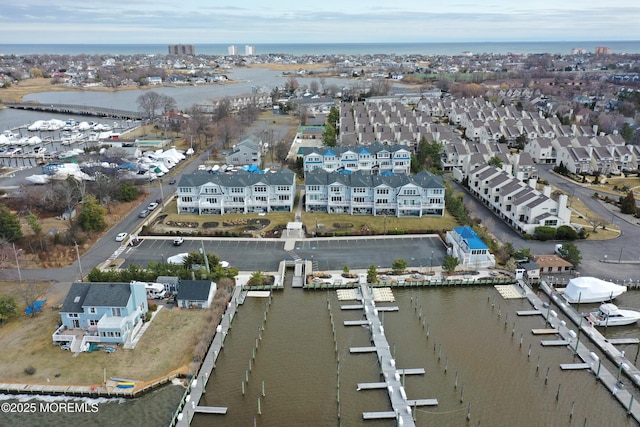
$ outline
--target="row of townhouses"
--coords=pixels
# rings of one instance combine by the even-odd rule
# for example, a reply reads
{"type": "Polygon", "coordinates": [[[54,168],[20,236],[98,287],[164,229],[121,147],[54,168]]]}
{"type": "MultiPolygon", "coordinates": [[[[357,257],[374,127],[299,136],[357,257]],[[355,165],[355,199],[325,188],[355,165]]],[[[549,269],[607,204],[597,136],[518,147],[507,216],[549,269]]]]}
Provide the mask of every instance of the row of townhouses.
{"type": "Polygon", "coordinates": [[[299,152],[303,159],[303,170],[306,177],[309,172],[319,169],[329,172],[340,171],[360,171],[372,174],[382,174],[389,172],[396,174],[409,174],[411,165],[411,151],[406,147],[395,145],[385,145],[376,143],[372,145],[361,146],[311,147],[300,147],[299,152]]]}
{"type": "MultiPolygon", "coordinates": [[[[488,165],[481,165],[476,167],[467,174],[469,191],[512,227],[522,233],[533,234],[537,226],[546,226],[556,228],[565,225],[570,225],[571,213],[567,206],[568,197],[564,195],[559,195],[556,201],[551,194],[551,187],[545,186],[542,192],[536,190],[536,179],[530,179],[527,184],[514,177],[507,171],[488,165]]],[[[459,181],[462,176],[454,174],[459,181]]]]}
{"type": "Polygon", "coordinates": [[[486,159],[497,156],[504,160],[508,159],[513,166],[514,175],[519,172],[519,166],[506,156],[505,145],[497,142],[502,139],[510,143],[523,136],[527,139],[524,150],[535,164],[564,164],[572,173],[585,173],[618,174],[625,171],[638,169],[640,162],[640,147],[626,144],[621,135],[599,133],[597,127],[570,125],[562,125],[557,117],[546,118],[541,115],[515,109],[509,106],[496,106],[480,99],[463,99],[456,100],[450,99],[445,100],[423,99],[416,108],[431,115],[441,117],[446,116],[450,122],[464,129],[466,141],[444,141],[443,154],[443,164],[446,169],[460,166],[464,161],[465,156],[479,153],[486,159]]]}
{"type": "Polygon", "coordinates": [[[473,165],[485,163],[492,157],[499,157],[504,164],[512,164],[512,175],[524,180],[537,176],[536,164],[558,164],[562,161],[572,173],[588,173],[617,174],[626,170],[636,170],[640,165],[640,147],[627,145],[619,134],[605,135],[592,126],[564,125],[554,116],[546,118],[540,113],[520,111],[513,106],[499,106],[479,98],[443,99],[425,97],[413,108],[398,101],[376,102],[342,103],[339,124],[339,143],[344,145],[385,143],[405,146],[413,153],[421,138],[442,143],[442,165],[445,170],[460,168],[466,163],[473,165]],[[509,146],[524,136],[526,141],[524,152],[516,156],[509,154],[509,146]],[[444,119],[462,129],[462,134],[451,126],[438,123],[444,119]]]}
{"type": "Polygon", "coordinates": [[[328,172],[318,169],[308,173],[305,182],[305,211],[310,212],[318,212],[360,214],[377,216],[386,215],[401,217],[408,216],[420,217],[425,216],[443,216],[445,208],[445,186],[440,176],[424,171],[413,176],[403,175],[374,175],[359,171],[348,174],[336,172],[328,172]]]}
{"type": "Polygon", "coordinates": [[[272,172],[259,174],[242,170],[231,174],[212,174],[204,172],[198,172],[182,176],[178,184],[177,193],[177,209],[179,214],[186,213],[221,215],[228,213],[247,213],[281,211],[291,212],[293,208],[296,188],[295,183],[295,174],[287,168],[272,172]]]}

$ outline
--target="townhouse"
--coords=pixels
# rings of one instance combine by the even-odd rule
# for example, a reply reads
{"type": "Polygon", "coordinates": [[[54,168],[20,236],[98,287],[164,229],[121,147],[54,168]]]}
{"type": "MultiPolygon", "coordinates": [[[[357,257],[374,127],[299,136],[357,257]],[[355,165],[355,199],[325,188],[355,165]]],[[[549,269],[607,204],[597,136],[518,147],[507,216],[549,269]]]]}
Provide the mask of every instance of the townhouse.
{"type": "Polygon", "coordinates": [[[281,169],[276,171],[262,174],[242,170],[229,174],[214,174],[201,171],[191,174],[182,176],[178,184],[177,193],[177,210],[179,214],[195,214],[222,215],[226,213],[242,213],[283,211],[292,212],[295,196],[295,174],[288,169],[281,169]]]}
{"type": "Polygon", "coordinates": [[[318,212],[358,214],[379,216],[386,215],[401,217],[410,216],[420,217],[425,216],[443,216],[445,207],[445,188],[441,177],[426,171],[421,172],[413,176],[403,175],[374,175],[359,171],[351,173],[329,172],[319,169],[308,172],[305,182],[305,211],[310,212],[318,212]]]}
{"type": "Polygon", "coordinates": [[[533,234],[537,226],[559,227],[570,224],[571,213],[567,206],[567,195],[559,195],[557,200],[551,197],[551,187],[545,186],[542,192],[536,190],[536,179],[530,179],[527,184],[524,183],[505,171],[488,165],[475,167],[468,175],[468,184],[470,192],[516,230],[522,233],[533,234]]]}
{"type": "Polygon", "coordinates": [[[300,147],[299,154],[303,159],[303,168],[305,176],[311,171],[321,169],[328,172],[341,171],[361,171],[371,174],[380,174],[389,172],[396,174],[409,174],[411,165],[411,152],[405,147],[397,145],[385,145],[376,143],[371,145],[340,146],[332,147],[300,147]]]}

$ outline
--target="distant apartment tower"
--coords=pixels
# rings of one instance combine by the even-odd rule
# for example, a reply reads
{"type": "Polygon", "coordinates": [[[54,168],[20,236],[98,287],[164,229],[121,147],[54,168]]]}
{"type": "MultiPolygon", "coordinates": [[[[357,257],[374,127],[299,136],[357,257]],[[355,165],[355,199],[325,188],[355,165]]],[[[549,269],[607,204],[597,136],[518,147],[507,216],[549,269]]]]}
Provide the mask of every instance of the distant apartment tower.
{"type": "Polygon", "coordinates": [[[193,45],[174,44],[176,45],[169,45],[168,48],[169,55],[195,55],[195,49],[194,45],[193,45]]]}
{"type": "Polygon", "coordinates": [[[228,47],[228,55],[229,55],[233,56],[238,55],[238,50],[237,46],[233,45],[229,46],[228,47]]]}
{"type": "Polygon", "coordinates": [[[595,48],[595,54],[602,54],[607,55],[611,54],[611,50],[609,47],[599,46],[595,48]]]}
{"type": "Polygon", "coordinates": [[[245,46],[245,55],[247,56],[251,56],[256,54],[255,47],[256,46],[246,45],[245,46]]]}
{"type": "Polygon", "coordinates": [[[583,55],[587,53],[587,49],[583,48],[573,48],[572,50],[572,54],[575,55],[583,55]]]}

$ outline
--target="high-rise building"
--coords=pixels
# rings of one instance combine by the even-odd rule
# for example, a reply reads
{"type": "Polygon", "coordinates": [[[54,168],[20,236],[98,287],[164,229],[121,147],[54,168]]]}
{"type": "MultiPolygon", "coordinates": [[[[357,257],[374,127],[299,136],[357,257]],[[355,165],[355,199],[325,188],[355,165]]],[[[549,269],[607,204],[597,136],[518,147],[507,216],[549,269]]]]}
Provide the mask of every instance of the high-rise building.
{"type": "Polygon", "coordinates": [[[595,48],[595,54],[603,54],[607,55],[611,54],[611,50],[609,47],[599,46],[595,48]]]}
{"type": "Polygon", "coordinates": [[[228,54],[233,56],[238,55],[238,50],[237,46],[233,45],[229,46],[228,47],[228,54]]]}
{"type": "Polygon", "coordinates": [[[195,55],[195,49],[194,45],[193,45],[174,44],[176,45],[169,45],[168,48],[169,55],[195,55]]]}
{"type": "Polygon", "coordinates": [[[245,55],[247,56],[251,56],[256,54],[255,47],[256,46],[246,45],[245,46],[245,55]]]}

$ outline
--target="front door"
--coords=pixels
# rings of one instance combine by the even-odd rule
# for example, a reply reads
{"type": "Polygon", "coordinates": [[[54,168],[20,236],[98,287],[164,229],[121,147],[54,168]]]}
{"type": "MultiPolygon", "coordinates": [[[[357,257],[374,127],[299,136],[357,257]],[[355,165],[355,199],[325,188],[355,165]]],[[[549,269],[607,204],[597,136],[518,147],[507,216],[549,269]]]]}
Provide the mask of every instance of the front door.
{"type": "Polygon", "coordinates": [[[80,328],[79,324],[79,320],[78,319],[74,319],[73,322],[73,328],[75,329],[80,328]]]}

